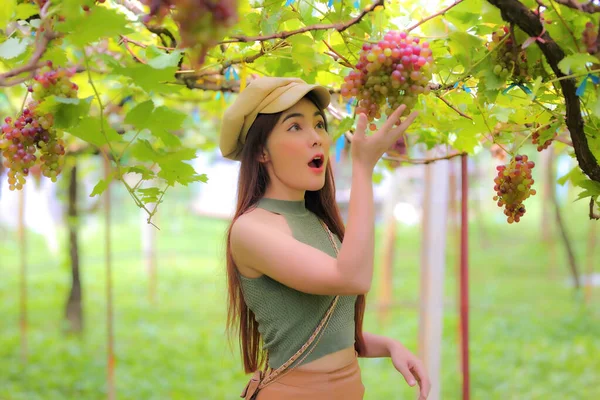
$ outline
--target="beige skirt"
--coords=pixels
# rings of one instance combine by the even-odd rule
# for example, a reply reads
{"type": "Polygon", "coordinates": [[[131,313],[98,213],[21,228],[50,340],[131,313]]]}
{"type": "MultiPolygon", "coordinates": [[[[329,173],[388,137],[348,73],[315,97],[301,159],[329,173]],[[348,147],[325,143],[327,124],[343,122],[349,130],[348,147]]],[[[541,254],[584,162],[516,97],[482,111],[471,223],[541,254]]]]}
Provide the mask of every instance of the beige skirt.
{"type": "Polygon", "coordinates": [[[337,370],[329,372],[317,372],[292,370],[260,390],[255,400],[363,400],[365,388],[362,382],[360,367],[356,356],[351,363],[337,370]]]}

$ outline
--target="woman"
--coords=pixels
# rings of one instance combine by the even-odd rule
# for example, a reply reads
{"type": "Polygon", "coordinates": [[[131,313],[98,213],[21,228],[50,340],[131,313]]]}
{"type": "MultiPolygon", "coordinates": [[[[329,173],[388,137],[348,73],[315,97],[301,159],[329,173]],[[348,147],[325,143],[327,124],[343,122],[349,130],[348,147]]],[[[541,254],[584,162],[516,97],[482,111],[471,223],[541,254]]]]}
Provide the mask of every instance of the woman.
{"type": "Polygon", "coordinates": [[[357,357],[391,357],[394,365],[411,386],[420,383],[420,400],[427,398],[430,385],[421,362],[396,340],[361,331],[366,295],[371,286],[374,254],[374,213],[372,179],[374,166],[383,154],[412,122],[418,113],[413,112],[400,124],[399,119],[406,109],[400,106],[376,133],[366,137],[367,117],[359,114],[356,130],[351,140],[352,182],[348,220],[345,228],[335,201],[335,188],[329,158],[330,140],[324,110],[331,101],[327,88],[305,83],[302,79],[262,77],[252,81],[225,112],[219,147],[226,158],[241,161],[236,210],[227,233],[227,258],[229,297],[228,330],[237,324],[245,372],[256,372],[240,397],[268,400],[278,399],[353,400],[363,399],[365,389],[362,383],[357,357]],[[265,365],[270,369],[267,374],[260,371],[265,365]]]}

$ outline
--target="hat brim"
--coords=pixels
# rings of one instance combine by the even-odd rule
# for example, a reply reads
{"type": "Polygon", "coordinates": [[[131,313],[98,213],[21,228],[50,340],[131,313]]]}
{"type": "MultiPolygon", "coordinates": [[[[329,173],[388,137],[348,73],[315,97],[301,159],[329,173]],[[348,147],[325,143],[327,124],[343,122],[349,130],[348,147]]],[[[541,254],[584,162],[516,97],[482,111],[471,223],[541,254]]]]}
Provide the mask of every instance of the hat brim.
{"type": "Polygon", "coordinates": [[[310,92],[314,92],[318,99],[320,108],[325,109],[330,104],[331,98],[329,91],[325,87],[317,85],[310,85],[303,84],[297,85],[291,87],[278,97],[274,101],[263,108],[259,113],[269,114],[281,112],[293,106],[307,94],[310,92]]]}

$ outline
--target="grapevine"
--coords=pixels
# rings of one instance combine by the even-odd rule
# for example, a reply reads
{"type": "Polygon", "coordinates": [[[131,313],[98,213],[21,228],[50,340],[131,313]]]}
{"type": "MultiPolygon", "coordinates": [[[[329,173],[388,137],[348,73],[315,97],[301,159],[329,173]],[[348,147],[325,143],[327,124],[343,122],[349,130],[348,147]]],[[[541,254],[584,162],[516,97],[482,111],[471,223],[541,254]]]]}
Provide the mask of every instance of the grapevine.
{"type": "Polygon", "coordinates": [[[532,161],[530,161],[526,155],[516,155],[508,165],[500,165],[496,167],[498,174],[494,180],[495,184],[494,189],[497,194],[494,198],[500,208],[504,206],[504,213],[507,217],[507,223],[519,222],[521,217],[525,214],[526,210],[523,202],[528,198],[536,194],[536,190],[531,188],[534,181],[532,177],[532,170],[536,164],[532,161]]]}
{"type": "MultiPolygon", "coordinates": [[[[370,122],[381,117],[381,108],[385,107],[384,113],[389,116],[397,108],[402,104],[407,105],[404,115],[408,114],[416,103],[418,94],[427,94],[431,91],[428,85],[432,77],[433,61],[432,52],[427,41],[421,42],[420,37],[410,36],[405,32],[391,31],[385,34],[384,39],[375,44],[367,43],[363,45],[359,60],[355,66],[344,79],[340,93],[346,98],[356,97],[358,101],[356,112],[365,114],[370,122]]],[[[369,130],[376,130],[376,124],[370,123],[369,130]]]]}

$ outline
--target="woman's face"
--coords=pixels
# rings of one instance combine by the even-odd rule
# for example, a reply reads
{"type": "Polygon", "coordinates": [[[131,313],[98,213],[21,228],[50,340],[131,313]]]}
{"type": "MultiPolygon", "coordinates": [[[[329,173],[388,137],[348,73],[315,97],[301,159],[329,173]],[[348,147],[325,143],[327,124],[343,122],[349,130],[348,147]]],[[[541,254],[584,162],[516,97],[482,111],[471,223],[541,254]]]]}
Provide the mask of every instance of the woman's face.
{"type": "Polygon", "coordinates": [[[288,110],[284,111],[267,140],[264,160],[271,179],[269,191],[277,192],[277,194],[296,198],[303,198],[305,190],[316,191],[321,189],[325,182],[325,172],[327,164],[331,139],[325,128],[325,122],[318,109],[310,100],[303,98],[288,110]],[[321,157],[316,161],[312,160],[321,157]]]}

